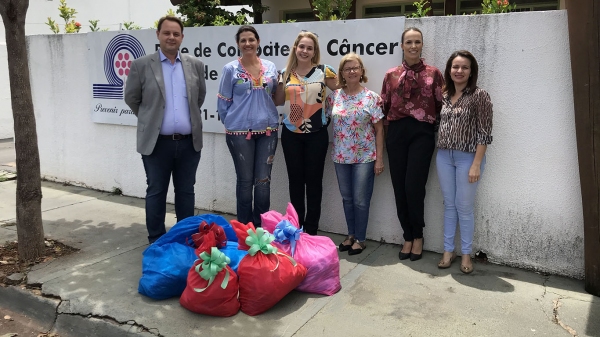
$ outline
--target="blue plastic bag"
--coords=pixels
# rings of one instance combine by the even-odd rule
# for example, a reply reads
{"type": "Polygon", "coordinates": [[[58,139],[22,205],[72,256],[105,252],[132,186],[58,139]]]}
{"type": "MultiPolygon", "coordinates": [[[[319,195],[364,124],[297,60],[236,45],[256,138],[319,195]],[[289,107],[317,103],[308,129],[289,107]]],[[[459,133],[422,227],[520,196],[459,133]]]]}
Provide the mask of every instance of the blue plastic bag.
{"type": "Polygon", "coordinates": [[[227,245],[220,250],[231,259],[230,267],[236,272],[240,261],[248,252],[237,250],[237,237],[232,227],[224,217],[213,214],[205,214],[187,218],[174,225],[170,230],[151,245],[143,252],[142,269],[142,276],[139,282],[138,292],[151,298],[159,300],[180,296],[186,287],[188,273],[197,258],[194,251],[192,235],[198,232],[199,224],[204,221],[217,224],[223,228],[228,240],[227,245]]]}

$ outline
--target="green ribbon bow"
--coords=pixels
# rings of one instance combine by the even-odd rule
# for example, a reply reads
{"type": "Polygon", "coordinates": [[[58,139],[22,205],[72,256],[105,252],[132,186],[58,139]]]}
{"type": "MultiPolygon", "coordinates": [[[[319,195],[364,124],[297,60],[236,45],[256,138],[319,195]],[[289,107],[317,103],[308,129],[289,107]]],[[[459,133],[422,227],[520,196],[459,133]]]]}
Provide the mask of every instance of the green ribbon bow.
{"type": "MultiPolygon", "coordinates": [[[[200,289],[194,288],[194,291],[198,292],[202,292],[211,286],[217,274],[225,268],[230,262],[230,258],[220,251],[216,247],[212,247],[210,254],[206,252],[202,252],[200,255],[200,259],[204,261],[195,267],[195,271],[205,280],[209,281],[207,287],[200,289]]],[[[226,275],[221,285],[221,289],[226,289],[230,275],[229,271],[230,270],[226,269],[226,275]]]]}
{"type": "Polygon", "coordinates": [[[277,253],[277,248],[269,244],[274,241],[275,237],[267,231],[260,227],[254,232],[251,228],[247,231],[249,235],[244,242],[250,247],[247,253],[253,256],[260,251],[265,254],[273,254],[277,253]]]}
{"type": "Polygon", "coordinates": [[[289,259],[293,266],[296,267],[297,263],[293,258],[285,254],[278,252],[277,248],[269,244],[276,238],[265,229],[258,227],[255,232],[250,229],[247,231],[249,235],[245,240],[246,244],[250,247],[248,251],[249,255],[253,256],[260,251],[265,254],[275,254],[277,261],[275,268],[270,271],[275,271],[279,266],[279,255],[284,256],[289,259]]]}

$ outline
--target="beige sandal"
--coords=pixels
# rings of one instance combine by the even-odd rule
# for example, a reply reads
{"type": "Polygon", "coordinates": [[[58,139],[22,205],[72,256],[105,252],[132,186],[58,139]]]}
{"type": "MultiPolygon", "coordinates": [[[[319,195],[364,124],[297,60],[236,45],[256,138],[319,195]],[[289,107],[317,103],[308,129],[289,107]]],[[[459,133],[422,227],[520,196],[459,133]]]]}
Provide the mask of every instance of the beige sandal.
{"type": "Polygon", "coordinates": [[[462,263],[462,260],[461,263],[460,270],[465,274],[469,274],[473,272],[474,268],[473,269],[472,259],[469,259],[471,263],[471,266],[467,266],[462,263]]]}
{"type": "Polygon", "coordinates": [[[456,257],[456,253],[454,252],[452,252],[451,256],[450,254],[450,259],[446,260],[444,260],[444,256],[442,256],[442,258],[438,263],[438,268],[443,269],[449,268],[455,259],[456,257]]]}

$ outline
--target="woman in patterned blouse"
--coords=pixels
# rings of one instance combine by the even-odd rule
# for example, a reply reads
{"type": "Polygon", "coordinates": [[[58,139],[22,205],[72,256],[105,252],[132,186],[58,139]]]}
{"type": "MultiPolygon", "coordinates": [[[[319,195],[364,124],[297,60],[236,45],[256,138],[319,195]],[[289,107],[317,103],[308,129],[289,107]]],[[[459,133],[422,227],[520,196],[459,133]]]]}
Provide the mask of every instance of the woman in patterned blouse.
{"type": "Polygon", "coordinates": [[[474,56],[468,51],[462,50],[453,53],[448,60],[445,71],[445,87],[437,147],[438,151],[436,160],[438,175],[444,200],[444,254],[438,264],[438,268],[449,268],[456,255],[454,251],[454,240],[457,222],[460,222],[460,230],[462,259],[460,269],[463,273],[471,273],[473,269],[471,257],[474,228],[474,206],[476,189],[484,170],[486,148],[492,141],[492,103],[487,92],[477,87],[478,65],[474,56]]]}
{"type": "Polygon", "coordinates": [[[261,225],[261,214],[270,210],[270,186],[272,165],[278,141],[277,133],[279,116],[272,97],[277,87],[277,71],[274,64],[257,56],[257,49],[260,42],[256,28],[249,26],[241,26],[236,35],[236,41],[242,56],[224,66],[218,93],[217,110],[226,130],[226,141],[234,163],[237,179],[236,187],[237,217],[239,221],[245,223],[252,222],[257,226],[261,225]]]}
{"type": "Polygon", "coordinates": [[[423,244],[424,210],[425,189],[431,160],[435,147],[434,133],[442,103],[442,92],[443,78],[441,72],[436,68],[427,64],[420,58],[423,45],[423,34],[418,28],[407,28],[402,35],[401,42],[404,58],[402,65],[391,69],[385,74],[381,95],[384,103],[383,110],[388,123],[387,144],[391,178],[395,196],[397,214],[403,230],[404,243],[399,254],[400,260],[409,259],[414,262],[422,257],[423,244]]]}
{"type": "Polygon", "coordinates": [[[323,104],[327,86],[332,90],[338,89],[336,83],[337,79],[334,69],[327,65],[320,64],[320,51],[317,37],[313,32],[303,31],[296,38],[285,69],[283,68],[275,98],[276,105],[285,105],[287,112],[283,120],[284,126],[282,130],[281,141],[288,174],[290,200],[298,214],[301,225],[307,234],[316,235],[318,230],[321,211],[323,173],[329,142],[329,137],[327,129],[328,122],[323,111],[323,104]]]}
{"type": "Polygon", "coordinates": [[[348,251],[349,255],[360,254],[366,248],[365,243],[371,196],[373,191],[374,177],[382,173],[384,168],[383,159],[383,126],[381,121],[384,116],[381,108],[382,102],[380,96],[359,84],[367,82],[366,71],[360,57],[354,53],[349,53],[342,58],[339,68],[341,88],[331,93],[326,100],[326,115],[332,116],[333,130],[333,145],[332,156],[343,201],[343,206],[348,229],[348,236],[339,246],[340,251],[348,251]]]}

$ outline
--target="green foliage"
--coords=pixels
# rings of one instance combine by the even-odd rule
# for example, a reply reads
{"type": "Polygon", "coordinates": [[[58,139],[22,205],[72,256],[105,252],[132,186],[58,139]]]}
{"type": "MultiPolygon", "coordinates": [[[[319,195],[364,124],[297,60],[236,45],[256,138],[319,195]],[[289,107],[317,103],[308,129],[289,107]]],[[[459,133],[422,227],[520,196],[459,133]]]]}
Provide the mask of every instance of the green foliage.
{"type": "Polygon", "coordinates": [[[337,20],[345,20],[351,12],[350,9],[352,5],[352,0],[313,0],[312,5],[316,11],[315,15],[320,21],[337,20]],[[339,17],[333,13],[334,9],[334,4],[337,9],[340,15],[339,17]]]}
{"type": "Polygon", "coordinates": [[[134,24],[135,23],[132,21],[127,22],[126,20],[123,24],[124,29],[122,30],[138,30],[142,29],[142,27],[138,25],[134,24]]]}
{"type": "Polygon", "coordinates": [[[431,11],[431,6],[427,6],[430,2],[427,0],[418,0],[420,1],[415,1],[413,4],[416,8],[417,9],[415,13],[412,13],[410,17],[415,18],[419,18],[427,16],[428,12],[431,11]]]}
{"type": "Polygon", "coordinates": [[[195,0],[184,0],[178,6],[177,11],[182,17],[185,27],[213,26],[236,25],[248,24],[247,15],[254,18],[258,17],[262,18],[262,14],[270,8],[262,5],[260,0],[242,0],[241,3],[252,7],[252,12],[244,8],[236,13],[232,13],[217,6],[221,5],[219,0],[205,0],[201,1],[195,0]]]}
{"type": "MultiPolygon", "coordinates": [[[[297,21],[295,20],[289,19],[291,20],[281,20],[281,23],[294,23],[297,21]]],[[[264,21],[263,23],[269,23],[268,21],[264,21]]]]}
{"type": "Polygon", "coordinates": [[[351,12],[352,0],[336,0],[337,8],[339,12],[340,16],[339,15],[339,20],[344,20],[348,17],[351,12]]]}
{"type": "Polygon", "coordinates": [[[482,14],[504,13],[508,13],[515,10],[517,4],[510,4],[508,0],[483,0],[482,7],[482,14]]]}
{"type": "MultiPolygon", "coordinates": [[[[75,19],[77,12],[74,8],[68,7],[66,0],[60,0],[60,4],[58,8],[59,12],[59,16],[65,21],[64,33],[78,33],[81,28],[81,24],[73,19],[75,19]]],[[[60,33],[59,25],[49,17],[46,23],[51,31],[56,34],[60,33]]]]}
{"type": "Polygon", "coordinates": [[[313,6],[316,12],[315,16],[321,21],[325,21],[330,20],[331,16],[332,16],[333,12],[332,0],[313,0],[312,2],[312,6],[313,6]]]}
{"type": "Polygon", "coordinates": [[[100,31],[100,29],[98,25],[98,22],[101,20],[89,20],[90,25],[89,28],[91,32],[95,32],[100,31]]]}
{"type": "Polygon", "coordinates": [[[51,17],[48,17],[48,22],[47,20],[46,25],[48,25],[50,29],[54,34],[58,34],[60,32],[58,24],[53,20],[52,21],[51,17]]]}

